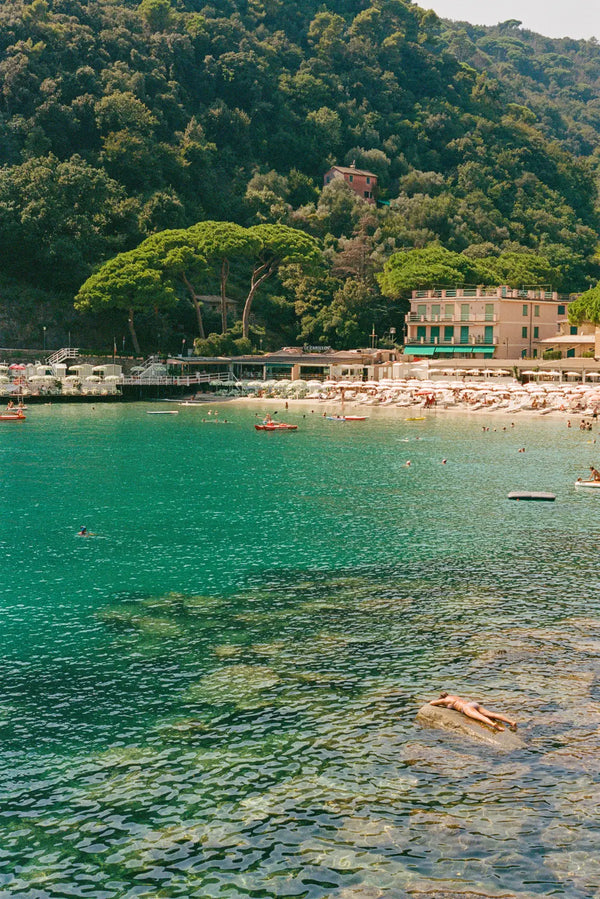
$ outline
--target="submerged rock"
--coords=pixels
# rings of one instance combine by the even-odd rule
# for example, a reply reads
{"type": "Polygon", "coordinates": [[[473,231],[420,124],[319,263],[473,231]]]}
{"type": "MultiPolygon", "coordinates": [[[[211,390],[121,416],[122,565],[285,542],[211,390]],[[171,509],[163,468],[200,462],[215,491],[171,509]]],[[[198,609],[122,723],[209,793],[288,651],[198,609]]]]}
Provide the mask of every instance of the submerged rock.
{"type": "Polygon", "coordinates": [[[240,707],[253,700],[259,694],[270,689],[278,684],[280,680],[277,674],[268,667],[243,664],[235,664],[215,671],[207,675],[198,683],[190,688],[188,692],[188,699],[194,702],[202,702],[216,704],[232,703],[240,707]]]}
{"type": "Polygon", "coordinates": [[[457,711],[438,706],[433,706],[427,703],[417,712],[417,720],[425,726],[447,730],[493,747],[501,751],[515,750],[525,747],[522,739],[516,734],[507,729],[501,732],[494,732],[484,724],[471,719],[457,711]]]}

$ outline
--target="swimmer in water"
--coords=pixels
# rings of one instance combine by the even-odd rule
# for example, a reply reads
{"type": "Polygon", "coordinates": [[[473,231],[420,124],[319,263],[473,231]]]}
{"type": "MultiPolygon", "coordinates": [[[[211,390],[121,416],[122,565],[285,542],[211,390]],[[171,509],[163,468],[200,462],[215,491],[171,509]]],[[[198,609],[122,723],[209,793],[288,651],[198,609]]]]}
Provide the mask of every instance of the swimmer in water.
{"type": "Polygon", "coordinates": [[[78,536],[85,537],[89,536],[89,532],[85,526],[82,526],[79,531],[77,535],[78,536]]]}

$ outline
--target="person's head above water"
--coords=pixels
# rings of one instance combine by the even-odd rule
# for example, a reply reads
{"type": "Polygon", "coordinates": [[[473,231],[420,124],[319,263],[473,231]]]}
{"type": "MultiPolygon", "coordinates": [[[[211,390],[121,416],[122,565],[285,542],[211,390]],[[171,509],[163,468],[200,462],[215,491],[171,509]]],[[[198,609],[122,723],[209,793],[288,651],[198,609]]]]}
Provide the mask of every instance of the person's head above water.
{"type": "Polygon", "coordinates": [[[446,692],[441,692],[440,694],[440,698],[446,698],[449,694],[446,692]]]}

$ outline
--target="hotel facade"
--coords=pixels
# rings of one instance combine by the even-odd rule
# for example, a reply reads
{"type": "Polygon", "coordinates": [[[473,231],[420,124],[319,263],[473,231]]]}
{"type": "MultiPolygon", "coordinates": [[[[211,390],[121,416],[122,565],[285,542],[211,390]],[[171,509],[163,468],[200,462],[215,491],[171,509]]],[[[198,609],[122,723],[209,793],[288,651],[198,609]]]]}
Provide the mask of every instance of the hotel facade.
{"type": "Polygon", "coordinates": [[[404,354],[413,357],[462,358],[496,358],[501,359],[540,358],[549,345],[548,341],[569,328],[567,314],[569,304],[575,297],[541,289],[518,290],[503,286],[467,288],[420,290],[413,291],[410,311],[406,317],[407,329],[404,354]]]}

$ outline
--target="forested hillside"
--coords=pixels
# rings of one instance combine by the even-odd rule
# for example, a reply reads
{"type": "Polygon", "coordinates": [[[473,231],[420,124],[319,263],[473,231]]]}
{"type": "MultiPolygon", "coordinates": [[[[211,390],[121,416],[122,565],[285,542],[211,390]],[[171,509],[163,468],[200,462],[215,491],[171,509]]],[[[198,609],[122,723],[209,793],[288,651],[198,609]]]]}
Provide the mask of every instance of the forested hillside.
{"type": "MultiPolygon", "coordinates": [[[[402,297],[381,295],[377,276],[392,253],[436,244],[475,260],[533,254],[557,290],[578,290],[598,279],[596,163],[600,134],[599,51],[594,45],[572,42],[560,49],[511,25],[495,31],[448,25],[406,0],[229,0],[206,5],[200,0],[33,0],[3,0],[0,13],[0,345],[39,345],[41,322],[47,326],[49,343],[59,345],[71,329],[78,342],[96,347],[125,332],[120,312],[74,313],[73,300],[82,284],[103,261],[133,249],[163,229],[185,229],[204,220],[228,221],[246,227],[277,222],[310,233],[324,248],[323,267],[312,274],[295,265],[282,266],[254,299],[251,337],[256,347],[305,342],[346,346],[364,344],[374,323],[379,336],[401,323],[402,297]],[[382,203],[373,208],[338,182],[320,190],[330,164],[354,162],[378,175],[382,203]]],[[[198,335],[194,305],[181,288],[178,302],[137,318],[141,349],[174,348],[198,335]]],[[[247,272],[234,261],[227,291],[243,305],[247,272]]],[[[208,266],[198,294],[219,294],[218,268],[208,266]]],[[[221,331],[220,312],[204,309],[206,333],[221,331]]],[[[229,339],[241,336],[241,324],[231,316],[229,339]]]]}

